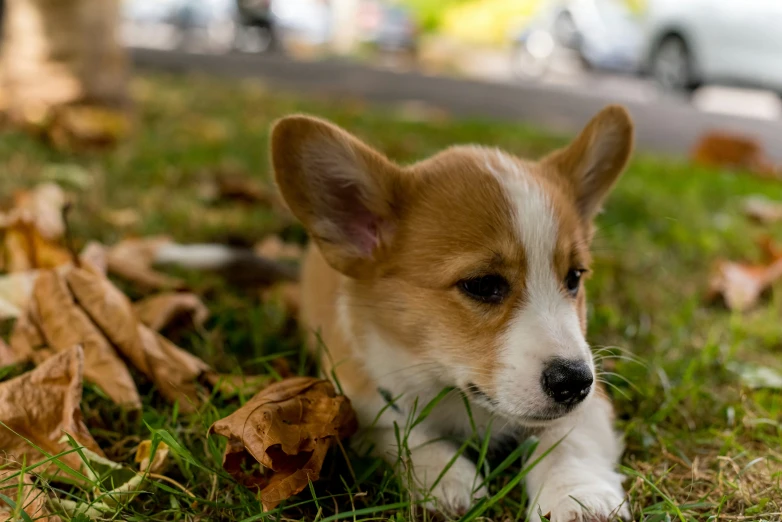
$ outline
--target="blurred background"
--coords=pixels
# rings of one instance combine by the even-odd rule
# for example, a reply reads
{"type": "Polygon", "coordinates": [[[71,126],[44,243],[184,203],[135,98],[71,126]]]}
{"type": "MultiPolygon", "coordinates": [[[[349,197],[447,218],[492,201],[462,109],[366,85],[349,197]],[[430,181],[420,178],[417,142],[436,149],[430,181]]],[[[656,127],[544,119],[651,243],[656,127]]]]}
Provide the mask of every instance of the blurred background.
{"type": "Polygon", "coordinates": [[[687,0],[183,0],[123,0],[123,38],[132,47],[199,53],[280,53],[295,59],[314,59],[338,56],[364,61],[376,66],[510,83],[534,83],[611,96],[619,100],[652,103],[661,96],[685,97],[701,110],[775,120],[782,112],[778,94],[782,93],[782,2],[775,0],[687,0]]]}

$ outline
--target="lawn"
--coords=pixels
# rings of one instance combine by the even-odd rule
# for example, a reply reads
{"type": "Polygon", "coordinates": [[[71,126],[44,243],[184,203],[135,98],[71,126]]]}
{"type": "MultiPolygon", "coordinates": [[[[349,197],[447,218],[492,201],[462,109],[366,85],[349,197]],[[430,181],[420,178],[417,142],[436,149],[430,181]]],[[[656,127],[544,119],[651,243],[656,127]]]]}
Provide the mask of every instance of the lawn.
{"type": "MultiPolygon", "coordinates": [[[[637,155],[600,218],[596,240],[594,274],[590,280],[589,339],[600,352],[602,367],[618,412],[618,427],[625,435],[627,449],[622,463],[636,520],[782,520],[782,390],[748,387],[739,369],[766,366],[782,373],[782,293],[778,292],[754,311],[740,315],[702,302],[711,266],[717,258],[758,260],[757,240],[769,233],[782,243],[782,229],[752,225],[741,213],[742,197],[759,193],[782,201],[782,185],[743,174],[703,169],[682,162],[637,155]]],[[[0,136],[0,194],[55,178],[77,196],[71,226],[77,245],[94,238],[110,245],[127,235],[169,234],[180,242],[227,241],[249,245],[275,232],[292,241],[304,241],[302,229],[281,223],[266,207],[205,202],[204,184],[215,172],[232,170],[269,182],[267,143],[270,121],[293,112],[310,112],[333,120],[401,162],[413,162],[453,143],[478,142],[523,155],[538,156],[566,140],[521,125],[440,117],[413,122],[406,111],[374,108],[359,100],[301,98],[251,82],[229,84],[207,78],[154,76],[135,79],[133,87],[139,117],[135,136],[112,152],[64,155],[18,133],[0,136]],[[121,227],[113,217],[121,209],[135,209],[141,220],[121,227]]],[[[261,520],[410,519],[412,509],[408,495],[383,463],[348,452],[350,467],[338,451],[327,460],[320,482],[265,517],[253,492],[233,482],[221,469],[223,439],[205,437],[208,426],[236,409],[241,401],[216,397],[195,415],[179,414],[148,385],[140,387],[145,398],[142,419],[129,419],[88,384],[82,406],[90,431],[111,459],[131,464],[136,443],[153,435],[173,442],[174,465],[167,474],[196,498],[164,482],[155,483],[115,516],[115,520],[261,520]]],[[[178,343],[222,371],[269,373],[268,360],[281,353],[300,374],[311,372],[297,335],[288,328],[279,307],[261,302],[258,291],[231,287],[217,277],[183,273],[190,285],[203,296],[212,313],[205,332],[186,336],[178,343]]],[[[522,488],[515,488],[503,499],[487,508],[483,516],[496,520],[524,520],[522,488]]],[[[522,469],[515,461],[490,482],[494,495],[522,469]]],[[[76,489],[52,485],[59,494],[85,495],[76,489]]],[[[133,298],[142,296],[136,289],[122,286],[133,298]]],[[[504,461],[501,454],[491,459],[492,466],[504,461]]],[[[7,378],[21,369],[0,373],[7,378]]]]}

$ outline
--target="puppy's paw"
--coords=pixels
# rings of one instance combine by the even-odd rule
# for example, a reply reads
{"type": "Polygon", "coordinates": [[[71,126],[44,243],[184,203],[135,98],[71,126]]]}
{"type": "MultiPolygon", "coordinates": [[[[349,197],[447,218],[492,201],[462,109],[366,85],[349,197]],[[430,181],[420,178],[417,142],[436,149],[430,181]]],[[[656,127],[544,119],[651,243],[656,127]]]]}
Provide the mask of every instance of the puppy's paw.
{"type": "MultiPolygon", "coordinates": [[[[467,512],[475,500],[487,495],[487,490],[484,485],[474,491],[477,486],[481,484],[483,478],[478,475],[474,464],[466,458],[459,458],[437,484],[432,488],[424,487],[417,491],[418,500],[425,501],[426,508],[432,511],[438,511],[457,516],[462,515],[467,512]]],[[[436,475],[430,479],[433,483],[436,479],[436,475]]]]}
{"type": "MultiPolygon", "coordinates": [[[[539,502],[540,510],[539,512],[551,522],[604,522],[627,521],[631,519],[630,511],[623,491],[609,484],[601,483],[582,485],[570,488],[557,488],[556,490],[544,491],[539,502]]],[[[536,509],[535,514],[539,514],[536,509]]]]}

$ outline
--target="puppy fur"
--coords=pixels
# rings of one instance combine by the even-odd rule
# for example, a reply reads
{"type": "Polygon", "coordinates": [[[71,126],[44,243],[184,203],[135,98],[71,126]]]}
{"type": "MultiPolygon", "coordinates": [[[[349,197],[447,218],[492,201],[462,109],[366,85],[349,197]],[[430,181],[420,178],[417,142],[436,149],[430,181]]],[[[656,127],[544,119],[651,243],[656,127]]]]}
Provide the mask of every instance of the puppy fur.
{"type": "Polygon", "coordinates": [[[537,161],[522,159],[497,149],[474,146],[455,146],[411,166],[399,166],[343,130],[323,120],[299,115],[278,120],[272,131],[271,150],[276,182],[289,207],[313,238],[302,269],[303,319],[312,349],[321,355],[323,375],[335,375],[357,412],[363,430],[357,441],[413,479],[412,493],[429,507],[453,514],[463,513],[475,499],[487,493],[474,463],[461,455],[432,490],[432,485],[458,451],[444,436],[468,436],[473,432],[462,397],[468,398],[478,431],[485,433],[490,422],[492,442],[534,435],[540,440],[531,460],[554,448],[527,476],[531,518],[546,515],[556,522],[630,517],[619,475],[615,469],[622,447],[612,427],[612,404],[595,385],[580,405],[565,410],[554,402],[540,381],[547,363],[555,359],[585,362],[594,376],[593,358],[586,340],[586,297],[582,282],[573,294],[564,283],[573,269],[588,273],[593,219],[622,171],[631,153],[633,128],[625,109],[613,105],[600,112],[570,145],[537,161]],[[406,450],[397,446],[395,424],[403,433],[414,408],[420,409],[448,386],[463,392],[447,395],[425,420],[410,430],[406,450]],[[500,299],[488,304],[469,295],[463,283],[486,276],[506,282],[500,299]]]}

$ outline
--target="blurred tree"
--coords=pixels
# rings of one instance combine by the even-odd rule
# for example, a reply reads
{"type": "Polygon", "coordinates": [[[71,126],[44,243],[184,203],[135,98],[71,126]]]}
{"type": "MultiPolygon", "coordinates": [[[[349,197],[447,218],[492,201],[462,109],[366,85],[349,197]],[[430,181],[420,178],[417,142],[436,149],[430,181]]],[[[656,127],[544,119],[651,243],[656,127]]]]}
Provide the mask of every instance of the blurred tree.
{"type": "Polygon", "coordinates": [[[4,0],[1,47],[0,54],[0,102],[9,120],[44,133],[58,145],[104,144],[116,141],[127,128],[128,90],[128,67],[126,54],[119,37],[120,0],[4,0]]]}

